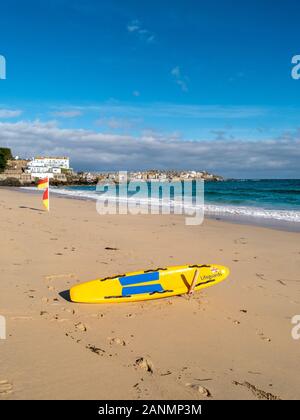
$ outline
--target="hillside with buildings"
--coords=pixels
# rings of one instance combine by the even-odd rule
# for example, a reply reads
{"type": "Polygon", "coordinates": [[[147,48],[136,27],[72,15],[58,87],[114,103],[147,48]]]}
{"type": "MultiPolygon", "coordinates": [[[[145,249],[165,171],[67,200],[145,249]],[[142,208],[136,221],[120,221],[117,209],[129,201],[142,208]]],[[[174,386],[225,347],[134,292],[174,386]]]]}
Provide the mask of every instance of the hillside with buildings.
{"type": "Polygon", "coordinates": [[[13,158],[10,153],[9,158],[5,160],[5,165],[0,172],[0,182],[9,184],[22,185],[26,185],[35,183],[39,179],[47,177],[54,182],[63,183],[67,183],[68,179],[67,175],[70,176],[74,173],[70,167],[68,157],[37,157],[30,159],[22,159],[17,156],[13,158]]]}
{"type": "Polygon", "coordinates": [[[0,185],[29,185],[34,184],[40,179],[48,177],[52,185],[69,185],[96,184],[99,182],[108,182],[119,183],[129,181],[143,181],[161,182],[202,179],[206,181],[220,181],[224,179],[221,176],[212,174],[205,171],[173,171],[153,170],[128,172],[126,176],[124,172],[75,172],[70,166],[70,161],[68,157],[52,157],[48,156],[44,157],[35,157],[31,159],[22,159],[18,157],[12,157],[9,149],[0,149],[1,150],[6,150],[5,154],[6,158],[3,158],[2,171],[0,169],[0,185]]]}

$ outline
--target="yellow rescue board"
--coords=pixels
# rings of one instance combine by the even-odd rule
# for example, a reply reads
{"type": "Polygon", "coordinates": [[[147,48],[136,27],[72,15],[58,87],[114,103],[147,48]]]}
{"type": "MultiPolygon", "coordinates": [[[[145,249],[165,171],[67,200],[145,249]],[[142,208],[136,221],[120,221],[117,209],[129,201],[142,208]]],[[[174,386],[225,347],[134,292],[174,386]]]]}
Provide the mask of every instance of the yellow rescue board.
{"type": "Polygon", "coordinates": [[[217,265],[187,265],[185,266],[179,266],[163,268],[158,268],[154,270],[140,271],[96,280],[77,285],[71,288],[70,293],[70,297],[73,302],[88,303],[118,303],[150,300],[185,294],[189,291],[195,275],[196,270],[198,270],[198,275],[194,290],[197,291],[209,287],[222,281],[229,275],[229,268],[217,265]]]}

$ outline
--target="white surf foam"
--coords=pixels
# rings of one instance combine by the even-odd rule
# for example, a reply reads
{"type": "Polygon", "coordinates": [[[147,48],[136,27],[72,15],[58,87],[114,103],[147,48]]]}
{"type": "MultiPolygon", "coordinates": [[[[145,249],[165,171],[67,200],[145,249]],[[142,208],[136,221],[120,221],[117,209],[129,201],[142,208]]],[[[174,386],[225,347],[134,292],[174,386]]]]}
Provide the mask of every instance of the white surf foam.
{"type": "MultiPolygon", "coordinates": [[[[273,209],[268,209],[256,207],[239,206],[204,204],[204,211],[206,215],[224,216],[237,217],[256,218],[268,220],[300,223],[300,211],[273,209]]],[[[50,188],[50,192],[57,194],[75,198],[98,200],[105,199],[116,200],[116,196],[109,196],[102,197],[94,191],[82,190],[72,190],[60,188],[50,188]]],[[[156,198],[138,198],[141,205],[167,206],[169,208],[171,200],[165,200],[161,201],[156,198]]],[[[121,203],[132,202],[137,199],[131,197],[126,199],[121,197],[117,200],[121,203]]],[[[191,204],[185,204],[184,207],[188,210],[196,209],[196,206],[191,204]]],[[[173,206],[178,209],[183,207],[181,204],[172,202],[173,206]]],[[[33,187],[25,187],[22,189],[31,190],[37,190],[33,187]]]]}

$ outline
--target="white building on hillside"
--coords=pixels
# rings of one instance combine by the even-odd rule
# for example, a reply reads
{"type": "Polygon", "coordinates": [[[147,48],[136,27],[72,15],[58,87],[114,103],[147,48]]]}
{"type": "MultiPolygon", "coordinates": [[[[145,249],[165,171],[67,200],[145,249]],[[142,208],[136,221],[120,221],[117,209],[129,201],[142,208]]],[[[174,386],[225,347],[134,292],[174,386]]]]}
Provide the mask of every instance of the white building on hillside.
{"type": "Polygon", "coordinates": [[[66,170],[70,169],[69,162],[69,157],[37,157],[32,159],[32,160],[28,162],[26,172],[30,174],[34,178],[42,178],[46,177],[53,178],[57,174],[62,174],[62,169],[66,169],[66,170]]]}

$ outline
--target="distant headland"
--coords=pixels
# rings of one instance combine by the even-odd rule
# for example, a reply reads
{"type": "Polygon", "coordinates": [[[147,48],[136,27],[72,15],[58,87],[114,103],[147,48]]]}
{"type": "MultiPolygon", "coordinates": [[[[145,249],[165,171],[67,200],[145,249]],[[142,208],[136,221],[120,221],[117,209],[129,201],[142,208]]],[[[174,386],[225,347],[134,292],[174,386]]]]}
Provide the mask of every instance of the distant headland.
{"type": "Polygon", "coordinates": [[[126,181],[134,181],[171,182],[201,179],[207,181],[224,181],[222,176],[210,173],[204,170],[162,170],[128,171],[126,179],[121,171],[99,171],[92,172],[76,171],[70,167],[70,161],[69,157],[61,156],[39,156],[29,159],[24,159],[17,156],[13,157],[10,148],[0,148],[0,185],[5,186],[24,186],[35,185],[39,179],[48,177],[51,185],[59,186],[70,185],[95,185],[100,182],[105,182],[120,183],[126,181]]]}

